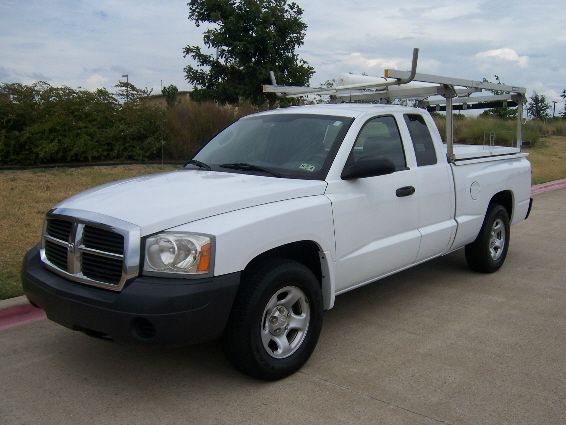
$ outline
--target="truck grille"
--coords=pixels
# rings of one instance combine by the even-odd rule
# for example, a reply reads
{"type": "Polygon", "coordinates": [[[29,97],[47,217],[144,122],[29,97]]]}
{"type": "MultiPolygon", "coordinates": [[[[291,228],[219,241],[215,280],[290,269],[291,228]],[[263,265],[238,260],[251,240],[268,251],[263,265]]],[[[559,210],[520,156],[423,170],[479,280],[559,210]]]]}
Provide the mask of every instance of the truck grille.
{"type": "Polygon", "coordinates": [[[129,242],[127,238],[128,232],[121,229],[103,228],[102,224],[94,225],[92,223],[71,217],[57,218],[47,217],[42,244],[42,260],[48,267],[70,279],[84,283],[116,290],[120,290],[131,271],[125,265],[125,254],[129,242]]]}
{"type": "Polygon", "coordinates": [[[45,253],[50,262],[57,266],[59,268],[63,270],[67,270],[67,258],[68,250],[66,247],[57,244],[50,241],[45,241],[45,253]]]}
{"type": "Polygon", "coordinates": [[[90,226],[85,226],[83,233],[83,245],[86,247],[117,254],[123,254],[124,250],[124,239],[122,235],[102,229],[90,226]]]}
{"type": "Polygon", "coordinates": [[[68,242],[69,240],[72,228],[72,222],[63,220],[55,219],[47,219],[47,233],[51,236],[57,239],[68,242]]]}
{"type": "Polygon", "coordinates": [[[122,274],[122,267],[123,263],[122,259],[115,259],[107,258],[94,254],[86,253],[82,253],[82,270],[84,275],[92,279],[112,284],[116,284],[120,281],[122,274]]]}

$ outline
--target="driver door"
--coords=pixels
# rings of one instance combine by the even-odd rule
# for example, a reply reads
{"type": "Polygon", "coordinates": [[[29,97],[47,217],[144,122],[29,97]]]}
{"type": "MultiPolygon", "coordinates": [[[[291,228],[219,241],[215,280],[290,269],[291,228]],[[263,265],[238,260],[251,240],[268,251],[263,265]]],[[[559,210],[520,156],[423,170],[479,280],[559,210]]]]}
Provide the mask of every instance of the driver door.
{"type": "Polygon", "coordinates": [[[362,158],[369,159],[385,158],[395,163],[395,171],[387,175],[346,180],[329,181],[327,195],[332,203],[335,230],[336,252],[336,289],[337,293],[359,286],[414,263],[419,249],[420,235],[418,228],[418,212],[417,197],[407,188],[416,187],[416,171],[407,167],[404,144],[394,116],[388,115],[370,118],[360,130],[345,166],[362,158]]]}

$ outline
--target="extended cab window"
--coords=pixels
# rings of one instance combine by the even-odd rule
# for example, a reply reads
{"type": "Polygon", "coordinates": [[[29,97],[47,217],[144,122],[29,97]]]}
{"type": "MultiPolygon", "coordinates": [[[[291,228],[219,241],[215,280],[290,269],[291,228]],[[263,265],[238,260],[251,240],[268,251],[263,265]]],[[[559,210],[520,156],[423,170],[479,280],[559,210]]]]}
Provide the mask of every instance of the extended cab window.
{"type": "Polygon", "coordinates": [[[406,161],[401,138],[394,116],[382,116],[368,120],[364,125],[357,138],[350,157],[349,162],[356,161],[360,159],[389,159],[395,166],[395,171],[406,169],[406,161]]]}
{"type": "Polygon", "coordinates": [[[406,123],[409,131],[414,149],[418,166],[433,165],[437,163],[437,159],[433,141],[429,130],[422,116],[417,114],[406,114],[404,117],[406,123]]]}

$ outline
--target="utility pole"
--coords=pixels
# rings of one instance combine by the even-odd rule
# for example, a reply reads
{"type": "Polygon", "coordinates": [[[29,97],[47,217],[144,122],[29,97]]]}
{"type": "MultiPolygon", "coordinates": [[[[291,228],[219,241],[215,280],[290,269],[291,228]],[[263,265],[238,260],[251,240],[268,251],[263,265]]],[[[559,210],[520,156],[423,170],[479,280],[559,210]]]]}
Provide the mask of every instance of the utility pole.
{"type": "Polygon", "coordinates": [[[123,73],[122,78],[126,78],[126,84],[127,82],[126,89],[126,102],[128,102],[129,98],[129,76],[128,74],[124,74],[123,73]]]}

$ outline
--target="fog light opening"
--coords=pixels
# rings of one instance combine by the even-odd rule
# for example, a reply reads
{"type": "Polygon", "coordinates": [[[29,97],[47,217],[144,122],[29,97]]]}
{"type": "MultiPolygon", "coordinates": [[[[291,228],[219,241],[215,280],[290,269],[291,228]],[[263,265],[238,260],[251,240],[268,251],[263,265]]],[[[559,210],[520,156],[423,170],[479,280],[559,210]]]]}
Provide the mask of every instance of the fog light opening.
{"type": "Polygon", "coordinates": [[[138,317],[132,321],[132,330],[135,336],[140,339],[145,340],[151,339],[155,336],[156,332],[154,325],[148,320],[144,318],[138,317]]]}

